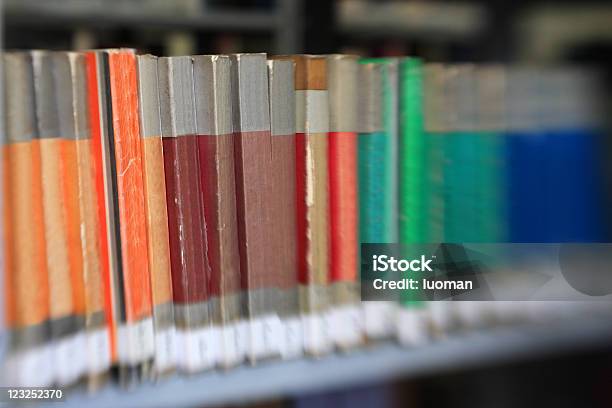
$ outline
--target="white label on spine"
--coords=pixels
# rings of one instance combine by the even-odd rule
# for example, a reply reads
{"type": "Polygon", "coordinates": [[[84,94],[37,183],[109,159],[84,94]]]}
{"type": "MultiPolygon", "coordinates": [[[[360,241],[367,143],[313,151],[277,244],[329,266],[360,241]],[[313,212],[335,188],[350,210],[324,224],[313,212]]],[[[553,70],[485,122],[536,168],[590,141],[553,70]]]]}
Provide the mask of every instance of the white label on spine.
{"type": "Polygon", "coordinates": [[[331,351],[333,345],[330,338],[329,331],[329,326],[326,317],[320,314],[309,314],[302,316],[303,330],[304,348],[306,352],[314,354],[323,354],[331,351]]]}
{"type": "Polygon", "coordinates": [[[429,309],[432,323],[435,328],[435,330],[441,333],[445,333],[451,326],[452,323],[451,306],[449,301],[434,301],[429,303],[429,309]]]}
{"type": "Polygon", "coordinates": [[[219,335],[219,330],[215,327],[209,327],[183,331],[179,331],[178,334],[179,339],[178,346],[180,350],[180,367],[184,370],[190,373],[206,369],[211,368],[216,364],[220,356],[219,335]]]}
{"type": "Polygon", "coordinates": [[[263,329],[265,349],[267,350],[268,355],[277,356],[281,354],[283,346],[281,340],[284,336],[284,331],[281,320],[277,314],[267,316],[263,320],[263,329]]]}
{"type": "Polygon", "coordinates": [[[250,343],[251,347],[250,354],[251,358],[267,358],[275,355],[279,355],[281,351],[279,345],[278,338],[282,337],[282,332],[280,320],[277,315],[268,315],[250,320],[250,333],[251,339],[250,343]]]}
{"type": "Polygon", "coordinates": [[[395,306],[394,302],[380,301],[374,302],[364,302],[364,307],[365,329],[367,336],[374,339],[379,338],[388,337],[394,334],[396,322],[395,317],[395,306]]]}
{"type": "Polygon", "coordinates": [[[472,301],[462,301],[455,304],[456,309],[463,324],[468,327],[475,327],[481,324],[483,320],[484,316],[484,302],[472,301]]]}
{"type": "Polygon", "coordinates": [[[408,346],[420,345],[427,341],[428,338],[426,316],[426,308],[411,308],[403,307],[398,310],[398,321],[397,333],[400,344],[408,346]]]}
{"type": "Polygon", "coordinates": [[[97,374],[102,373],[109,369],[111,364],[110,345],[108,328],[107,327],[89,332],[87,336],[88,364],[88,372],[91,374],[97,374]]]}
{"type": "Polygon", "coordinates": [[[137,322],[123,325],[119,327],[118,334],[118,355],[120,363],[131,365],[135,365],[143,362],[149,359],[153,358],[155,345],[153,323],[151,317],[137,322]]]}
{"type": "Polygon", "coordinates": [[[285,334],[283,348],[281,352],[282,357],[286,359],[299,357],[299,356],[303,355],[304,344],[302,320],[298,317],[286,318],[283,323],[285,334]]]}
{"type": "Polygon", "coordinates": [[[55,350],[53,344],[46,344],[29,350],[11,355],[6,362],[6,373],[8,377],[4,385],[18,387],[49,387],[54,381],[53,361],[55,350]]]}
{"type": "Polygon", "coordinates": [[[345,305],[333,309],[329,312],[331,321],[332,337],[337,345],[343,347],[353,347],[357,345],[362,341],[363,331],[362,323],[363,319],[363,314],[361,308],[356,305],[345,305]]]}
{"type": "Polygon", "coordinates": [[[241,362],[236,341],[236,329],[235,324],[229,324],[220,328],[221,344],[222,356],[221,354],[220,364],[226,367],[233,366],[241,362]]]}
{"type": "Polygon", "coordinates": [[[87,361],[86,348],[86,339],[84,333],[77,333],[58,340],[54,343],[54,363],[56,380],[62,386],[70,385],[76,381],[79,377],[85,373],[87,361]]]}
{"type": "Polygon", "coordinates": [[[72,376],[75,381],[82,376],[87,372],[87,365],[88,361],[87,350],[87,337],[85,332],[80,332],[75,334],[72,338],[71,345],[71,358],[74,359],[72,376]]]}
{"type": "Polygon", "coordinates": [[[160,331],[156,331],[155,336],[155,362],[154,360],[155,367],[158,372],[162,372],[171,369],[177,365],[177,348],[176,331],[174,327],[170,327],[160,331]]]}
{"type": "Polygon", "coordinates": [[[296,133],[327,133],[329,129],[328,90],[296,90],[296,133]]]}
{"type": "Polygon", "coordinates": [[[249,349],[249,344],[250,338],[248,321],[242,320],[235,323],[235,341],[237,353],[239,360],[242,361],[246,356],[249,349]]]}

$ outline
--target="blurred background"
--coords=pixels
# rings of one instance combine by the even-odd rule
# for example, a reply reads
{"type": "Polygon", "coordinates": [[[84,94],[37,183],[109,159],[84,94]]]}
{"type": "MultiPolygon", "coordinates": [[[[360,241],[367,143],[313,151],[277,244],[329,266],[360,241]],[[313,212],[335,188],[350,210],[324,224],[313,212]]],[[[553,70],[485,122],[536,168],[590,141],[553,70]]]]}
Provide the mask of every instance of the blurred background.
{"type": "MultiPolygon", "coordinates": [[[[128,47],[159,55],[207,54],[242,52],[267,52],[272,54],[345,52],[369,56],[418,56],[429,62],[455,63],[462,62],[522,64],[548,69],[568,64],[588,65],[601,73],[604,128],[609,130],[610,106],[608,102],[612,83],[612,3],[607,1],[560,0],[552,1],[500,0],[435,1],[289,0],[5,0],[3,5],[4,49],[78,49],[128,47]]],[[[278,395],[268,401],[250,401],[246,396],[244,405],[312,407],[408,406],[413,407],[554,407],[612,406],[612,343],[598,341],[588,347],[565,348],[563,353],[533,353],[525,357],[455,366],[441,370],[432,368],[390,378],[373,378],[350,385],[327,386],[287,395],[278,395]]],[[[610,138],[606,136],[598,142],[603,166],[598,174],[604,184],[609,186],[610,138]]],[[[604,213],[608,213],[609,199],[604,199],[604,213]]],[[[609,241],[609,233],[596,240],[609,241]]]]}

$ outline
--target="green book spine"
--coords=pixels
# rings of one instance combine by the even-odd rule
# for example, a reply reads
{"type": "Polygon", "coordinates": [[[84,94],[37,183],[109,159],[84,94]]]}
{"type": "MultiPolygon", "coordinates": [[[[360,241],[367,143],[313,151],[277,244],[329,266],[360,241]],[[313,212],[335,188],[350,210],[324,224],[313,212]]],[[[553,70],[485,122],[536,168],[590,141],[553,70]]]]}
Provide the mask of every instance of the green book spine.
{"type": "MultiPolygon", "coordinates": [[[[417,255],[419,246],[413,244],[420,244],[428,242],[426,233],[428,220],[426,209],[427,165],[425,154],[427,150],[427,140],[425,136],[423,118],[423,82],[422,61],[416,58],[406,58],[400,62],[400,124],[399,157],[399,238],[401,243],[408,244],[407,249],[415,254],[405,254],[409,257],[417,255]]],[[[403,291],[399,300],[406,307],[417,307],[422,305],[419,292],[413,291],[403,291]]],[[[413,272],[406,274],[405,278],[421,278],[413,272]]]]}
{"type": "Polygon", "coordinates": [[[422,62],[415,58],[407,58],[400,63],[400,129],[399,152],[400,156],[399,165],[399,237],[401,243],[425,243],[427,239],[426,234],[427,227],[426,204],[425,196],[427,169],[426,170],[427,161],[425,155],[427,149],[423,123],[423,108],[422,104],[423,92],[422,62]]]}

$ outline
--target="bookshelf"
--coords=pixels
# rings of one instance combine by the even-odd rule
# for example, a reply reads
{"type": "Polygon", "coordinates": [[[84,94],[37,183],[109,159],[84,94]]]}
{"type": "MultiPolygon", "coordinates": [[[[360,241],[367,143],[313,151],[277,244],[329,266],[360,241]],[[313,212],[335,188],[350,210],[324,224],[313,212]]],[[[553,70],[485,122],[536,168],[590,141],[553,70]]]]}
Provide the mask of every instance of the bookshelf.
{"type": "Polygon", "coordinates": [[[78,392],[68,397],[61,407],[68,408],[84,406],[93,407],[161,407],[204,406],[260,401],[284,396],[288,397],[377,381],[383,381],[399,377],[417,377],[491,365],[553,356],[607,346],[612,339],[612,323],[604,316],[595,316],[588,319],[558,321],[549,325],[527,324],[517,327],[504,327],[461,334],[412,349],[402,348],[391,342],[373,345],[350,353],[333,355],[318,359],[302,359],[291,361],[271,361],[251,367],[247,366],[237,368],[227,372],[209,372],[189,377],[176,377],[151,384],[143,384],[133,391],[121,390],[114,386],[108,386],[93,397],[78,392]]]}
{"type": "Polygon", "coordinates": [[[451,39],[455,40],[472,38],[485,28],[486,16],[486,8],[480,4],[448,2],[383,2],[379,3],[370,1],[354,0],[337,2],[336,11],[338,27],[341,33],[345,35],[362,37],[367,36],[404,38],[408,39],[425,38],[451,39]]]}
{"type": "Polygon", "coordinates": [[[276,2],[276,6],[270,9],[254,10],[241,10],[204,7],[194,12],[174,12],[166,13],[136,10],[131,8],[111,7],[106,4],[91,3],[91,7],[79,6],[70,0],[64,3],[52,2],[9,1],[3,3],[3,19],[6,26],[23,28],[52,29],[91,29],[95,28],[110,29],[150,30],[155,29],[169,32],[175,30],[251,33],[267,33],[272,35],[274,52],[280,54],[296,52],[302,49],[300,31],[301,27],[299,19],[302,0],[282,0],[276,2]]]}

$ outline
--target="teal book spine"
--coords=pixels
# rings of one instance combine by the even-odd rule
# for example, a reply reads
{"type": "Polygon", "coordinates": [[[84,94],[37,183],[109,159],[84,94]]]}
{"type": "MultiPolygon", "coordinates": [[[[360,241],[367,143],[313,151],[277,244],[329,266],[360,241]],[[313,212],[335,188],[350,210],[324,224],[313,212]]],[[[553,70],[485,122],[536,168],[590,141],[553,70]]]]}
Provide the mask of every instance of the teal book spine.
{"type": "Polygon", "coordinates": [[[370,108],[370,115],[377,116],[371,124],[376,126],[362,128],[365,132],[360,132],[358,144],[359,165],[360,211],[360,239],[362,243],[393,243],[398,241],[398,128],[398,59],[363,59],[359,62],[380,72],[380,86],[378,90],[371,90],[380,94],[371,98],[370,108]]]}

